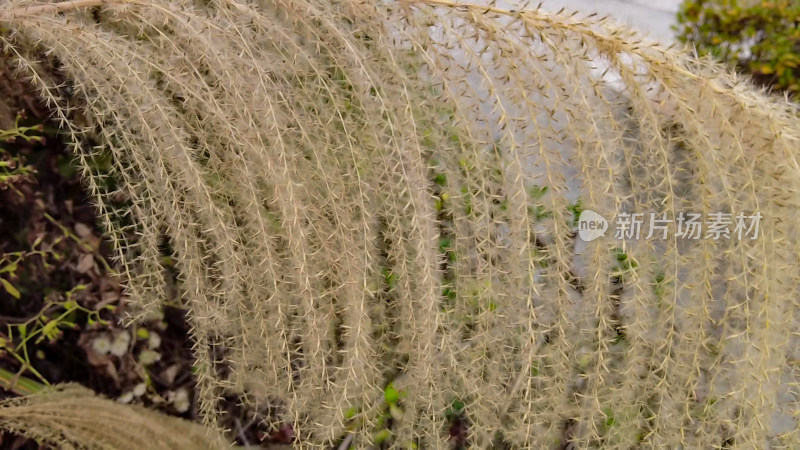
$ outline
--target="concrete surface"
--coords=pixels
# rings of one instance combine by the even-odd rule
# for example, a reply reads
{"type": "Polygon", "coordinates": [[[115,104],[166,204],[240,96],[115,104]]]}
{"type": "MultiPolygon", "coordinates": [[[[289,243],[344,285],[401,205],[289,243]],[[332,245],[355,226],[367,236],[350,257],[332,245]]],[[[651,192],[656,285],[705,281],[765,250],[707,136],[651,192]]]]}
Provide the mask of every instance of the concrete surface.
{"type": "MultiPolygon", "coordinates": [[[[549,11],[557,11],[563,7],[569,10],[575,10],[587,13],[595,12],[602,15],[608,15],[614,18],[619,22],[637,29],[653,39],[666,43],[675,42],[674,32],[669,28],[676,23],[676,16],[681,0],[542,0],[542,7],[549,11]]],[[[537,4],[533,0],[531,4],[537,4]]]]}

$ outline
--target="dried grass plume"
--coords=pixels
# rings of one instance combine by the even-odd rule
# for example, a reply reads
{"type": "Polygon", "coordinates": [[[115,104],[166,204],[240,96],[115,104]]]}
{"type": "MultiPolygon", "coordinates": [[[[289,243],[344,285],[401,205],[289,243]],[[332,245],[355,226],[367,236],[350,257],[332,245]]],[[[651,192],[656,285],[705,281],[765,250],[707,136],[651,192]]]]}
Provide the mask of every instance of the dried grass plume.
{"type": "Polygon", "coordinates": [[[192,324],[202,410],[213,425],[223,396],[238,396],[245,404],[269,412],[270,426],[292,425],[299,447],[325,447],[349,439],[364,449],[388,426],[392,447],[447,449],[454,404],[468,425],[470,446],[513,448],[743,448],[799,448],[798,219],[800,171],[796,158],[800,124],[795,106],[761,91],[713,63],[655,43],[602,19],[521,6],[515,9],[447,1],[271,0],[148,1],[124,0],[86,8],[46,7],[26,1],[4,1],[2,44],[61,120],[119,254],[131,303],[143,314],[163,306],[175,275],[192,324]],[[625,213],[673,218],[668,234],[618,241],[612,231],[589,243],[575,237],[575,214],[587,208],[609,218],[625,213]],[[675,221],[682,213],[762,215],[757,239],[676,238],[675,221]],[[386,392],[389,384],[401,394],[388,421],[386,392]]]}
{"type": "Polygon", "coordinates": [[[77,385],[68,384],[49,387],[43,391],[26,397],[0,402],[0,429],[17,432],[40,442],[50,444],[60,449],[80,449],[139,450],[144,449],[195,450],[228,448],[221,436],[196,424],[177,418],[167,416],[139,406],[127,405],[96,396],[92,391],[77,385]]]}

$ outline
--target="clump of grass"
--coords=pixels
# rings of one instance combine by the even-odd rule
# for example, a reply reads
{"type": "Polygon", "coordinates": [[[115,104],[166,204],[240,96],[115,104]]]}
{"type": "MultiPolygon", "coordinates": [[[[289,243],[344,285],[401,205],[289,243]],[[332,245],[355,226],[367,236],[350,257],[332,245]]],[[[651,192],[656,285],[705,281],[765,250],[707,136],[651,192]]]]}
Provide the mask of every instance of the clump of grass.
{"type": "Polygon", "coordinates": [[[798,254],[797,214],[800,173],[795,151],[800,130],[795,107],[760,91],[711,62],[652,42],[599,18],[437,0],[382,2],[303,0],[240,2],[234,0],[135,2],[80,1],[27,8],[28,2],[11,2],[3,15],[2,43],[62,120],[119,254],[131,302],[143,313],[157,309],[167,300],[162,252],[170,250],[192,325],[202,412],[211,425],[224,395],[238,395],[250,406],[271,408],[273,428],[292,427],[298,445],[320,447],[346,442],[360,449],[379,441],[420,448],[447,448],[453,398],[465,399],[458,412],[471,446],[630,448],[637,445],[697,448],[728,446],[798,446],[797,408],[798,254]],[[761,214],[757,239],[642,239],[618,242],[612,234],[584,244],[576,240],[575,218],[588,209],[609,218],[618,213],[761,214]],[[405,395],[388,422],[385,389],[389,384],[405,395]],[[111,168],[100,170],[91,161],[110,154],[111,168]],[[127,208],[115,208],[112,198],[130,199],[127,208]]]}

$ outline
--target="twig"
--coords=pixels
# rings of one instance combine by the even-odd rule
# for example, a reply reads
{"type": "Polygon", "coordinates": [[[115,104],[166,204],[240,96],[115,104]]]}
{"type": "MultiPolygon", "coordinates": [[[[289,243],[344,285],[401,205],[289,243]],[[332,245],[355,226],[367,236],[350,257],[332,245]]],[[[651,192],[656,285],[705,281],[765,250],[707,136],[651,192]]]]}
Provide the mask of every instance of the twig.
{"type": "Polygon", "coordinates": [[[27,323],[31,321],[37,317],[42,312],[40,311],[37,315],[33,315],[28,317],[18,317],[12,316],[0,315],[0,322],[3,322],[5,324],[18,324],[27,323]]]}
{"type": "Polygon", "coordinates": [[[338,446],[337,450],[348,450],[353,439],[354,439],[355,433],[351,432],[343,439],[343,440],[339,446],[338,446]]]}
{"type": "Polygon", "coordinates": [[[249,448],[250,446],[249,442],[247,438],[244,433],[244,430],[240,421],[239,418],[235,418],[235,422],[237,434],[243,443],[245,448],[249,448]]]}

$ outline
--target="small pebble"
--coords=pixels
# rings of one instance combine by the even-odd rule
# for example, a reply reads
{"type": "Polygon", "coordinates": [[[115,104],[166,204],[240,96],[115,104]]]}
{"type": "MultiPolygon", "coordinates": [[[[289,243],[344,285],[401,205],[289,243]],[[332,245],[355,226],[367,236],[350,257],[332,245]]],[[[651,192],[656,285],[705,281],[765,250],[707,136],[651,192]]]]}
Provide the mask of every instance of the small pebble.
{"type": "Polygon", "coordinates": [[[132,392],[135,397],[140,397],[145,394],[147,388],[145,383],[139,383],[134,387],[132,392]]]}
{"type": "Polygon", "coordinates": [[[150,332],[148,339],[148,347],[153,350],[159,348],[161,343],[161,339],[159,335],[158,334],[154,332],[150,332]]]}
{"type": "Polygon", "coordinates": [[[181,388],[176,391],[173,400],[173,405],[176,411],[180,413],[183,413],[189,410],[190,404],[189,394],[187,389],[181,388]]]}
{"type": "Polygon", "coordinates": [[[161,354],[157,352],[152,350],[147,349],[142,351],[139,355],[139,361],[141,365],[147,366],[161,360],[161,354]]]}
{"type": "Polygon", "coordinates": [[[118,357],[123,356],[128,350],[131,339],[130,334],[126,331],[122,331],[116,335],[114,340],[110,348],[110,353],[118,357]]]}
{"type": "Polygon", "coordinates": [[[128,404],[129,403],[133,400],[134,396],[132,392],[126,392],[117,399],[117,401],[124,404],[128,404]]]}
{"type": "Polygon", "coordinates": [[[92,348],[94,352],[103,355],[108,354],[111,350],[112,346],[110,341],[108,337],[104,335],[98,337],[92,341],[92,348]]]}

